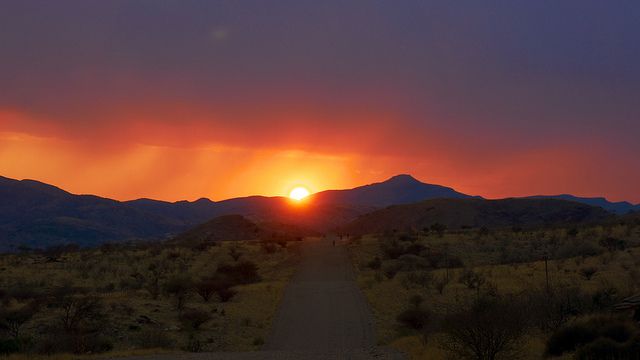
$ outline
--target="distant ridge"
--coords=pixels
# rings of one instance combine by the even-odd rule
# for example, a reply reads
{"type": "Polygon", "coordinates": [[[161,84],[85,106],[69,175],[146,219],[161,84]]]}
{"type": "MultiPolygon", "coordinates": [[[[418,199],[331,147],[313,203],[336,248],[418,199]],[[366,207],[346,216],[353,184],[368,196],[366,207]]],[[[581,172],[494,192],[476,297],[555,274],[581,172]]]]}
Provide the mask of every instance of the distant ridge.
{"type": "Polygon", "coordinates": [[[563,194],[559,195],[541,195],[526,197],[524,198],[533,199],[557,199],[577,202],[594,206],[600,207],[612,213],[621,214],[626,214],[630,212],[640,211],[640,205],[635,205],[627,201],[615,202],[611,202],[603,197],[579,197],[568,194],[563,194]]]}
{"type": "Polygon", "coordinates": [[[390,206],[361,216],[340,229],[343,233],[356,234],[380,233],[390,231],[419,231],[438,223],[450,229],[475,228],[484,227],[493,228],[519,226],[525,227],[584,222],[601,221],[613,216],[601,208],[575,202],[553,199],[512,199],[495,200],[473,199],[434,199],[412,204],[390,206]]]}
{"type": "MultiPolygon", "coordinates": [[[[302,206],[292,206],[291,201],[283,197],[250,196],[214,202],[204,197],[195,201],[168,202],[149,199],[141,199],[123,202],[91,195],[75,195],[54,186],[33,180],[16,180],[0,176],[0,251],[13,251],[23,246],[43,248],[55,245],[72,243],[84,246],[94,246],[107,242],[118,242],[130,240],[158,240],[167,239],[214,218],[227,215],[238,215],[256,224],[281,224],[305,231],[324,232],[340,228],[364,215],[387,207],[414,204],[436,199],[463,200],[477,200],[482,203],[482,198],[468,195],[445,186],[424,183],[407,174],[401,174],[380,182],[344,190],[328,190],[311,195],[302,206]]],[[[617,214],[624,214],[633,210],[640,211],[640,207],[626,202],[612,203],[603,198],[581,198],[570,195],[532,197],[530,200],[550,198],[571,204],[579,203],[596,206],[617,214]]]]}

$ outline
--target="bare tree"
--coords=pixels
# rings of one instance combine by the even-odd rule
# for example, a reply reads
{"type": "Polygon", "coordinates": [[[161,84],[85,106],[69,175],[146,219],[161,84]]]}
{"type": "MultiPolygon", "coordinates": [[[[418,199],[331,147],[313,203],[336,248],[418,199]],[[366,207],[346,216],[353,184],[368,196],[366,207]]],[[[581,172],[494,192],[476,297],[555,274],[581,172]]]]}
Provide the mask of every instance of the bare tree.
{"type": "Polygon", "coordinates": [[[464,359],[488,360],[505,359],[514,359],[519,356],[522,345],[522,340],[526,332],[526,326],[527,322],[523,314],[525,313],[515,302],[496,299],[480,299],[468,308],[463,308],[453,312],[444,319],[442,329],[444,336],[442,347],[451,353],[457,358],[464,359]]]}
{"type": "Polygon", "coordinates": [[[215,279],[209,278],[204,278],[194,284],[194,288],[197,294],[202,298],[204,302],[209,302],[211,298],[219,287],[218,283],[215,279]]]}

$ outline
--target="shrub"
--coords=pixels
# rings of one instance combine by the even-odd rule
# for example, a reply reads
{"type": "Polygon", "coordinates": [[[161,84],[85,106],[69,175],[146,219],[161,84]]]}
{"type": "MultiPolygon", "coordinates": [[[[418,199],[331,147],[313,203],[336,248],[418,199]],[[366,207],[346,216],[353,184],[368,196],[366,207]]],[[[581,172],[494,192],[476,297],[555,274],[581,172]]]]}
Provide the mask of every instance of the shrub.
{"type": "Polygon", "coordinates": [[[608,251],[612,252],[616,250],[624,250],[626,247],[626,242],[623,240],[618,239],[611,237],[608,237],[604,238],[599,241],[599,245],[606,248],[608,251]]]}
{"type": "Polygon", "coordinates": [[[443,224],[439,223],[435,223],[431,225],[430,230],[435,233],[440,237],[442,237],[447,228],[447,226],[443,224]]]}
{"type": "Polygon", "coordinates": [[[19,340],[15,339],[8,339],[4,340],[0,340],[0,354],[4,355],[8,355],[10,354],[20,352],[21,348],[19,340]]]}
{"type": "Polygon", "coordinates": [[[501,299],[479,299],[470,308],[461,308],[451,313],[444,319],[442,329],[444,336],[442,347],[451,353],[457,358],[464,359],[492,359],[503,358],[508,359],[513,358],[520,352],[522,345],[522,339],[526,331],[527,320],[520,305],[512,299],[508,301],[501,299]]]}
{"type": "Polygon", "coordinates": [[[376,256],[375,258],[368,262],[367,266],[372,269],[375,270],[377,270],[381,268],[382,264],[382,262],[380,258],[376,256]]]}
{"type": "Polygon", "coordinates": [[[598,269],[594,267],[585,267],[580,269],[580,275],[584,277],[587,280],[591,280],[591,279],[598,271],[598,269]]]}
{"type": "Polygon", "coordinates": [[[383,253],[387,259],[396,259],[405,253],[404,247],[395,239],[390,241],[383,241],[381,244],[381,249],[383,253]]]}
{"type": "Polygon", "coordinates": [[[232,285],[236,285],[247,284],[258,282],[261,280],[258,274],[258,269],[256,265],[252,262],[248,261],[244,261],[234,265],[222,265],[217,269],[217,273],[225,277],[230,281],[232,285]]]}
{"type": "Polygon", "coordinates": [[[440,276],[435,282],[435,287],[439,294],[442,295],[445,289],[449,282],[449,281],[446,276],[440,276]]]}
{"type": "Polygon", "coordinates": [[[167,333],[160,330],[154,329],[146,329],[136,333],[133,337],[133,343],[138,346],[142,348],[164,348],[166,349],[171,348],[175,345],[173,341],[167,334],[167,333]]]}
{"type": "Polygon", "coordinates": [[[428,288],[433,282],[433,276],[430,272],[424,271],[417,272],[409,272],[406,276],[406,281],[410,284],[416,285],[424,288],[428,288]]]}
{"type": "Polygon", "coordinates": [[[566,352],[571,352],[576,350],[581,345],[589,343],[596,339],[597,335],[595,331],[592,329],[583,325],[573,325],[562,328],[552,335],[547,342],[546,349],[546,354],[548,355],[559,356],[566,352]]]}
{"type": "Polygon", "coordinates": [[[185,345],[183,346],[183,350],[188,352],[197,353],[202,351],[202,342],[197,338],[195,334],[191,333],[193,334],[189,334],[189,336],[185,345]]]}
{"type": "Polygon", "coordinates": [[[208,302],[215,292],[219,284],[214,279],[206,278],[199,281],[194,284],[194,288],[197,294],[202,298],[204,302],[208,302]]]}
{"type": "Polygon", "coordinates": [[[276,252],[277,251],[277,247],[274,243],[267,241],[262,241],[261,243],[261,247],[264,252],[268,254],[272,254],[276,252]]]}
{"type": "Polygon", "coordinates": [[[37,306],[35,302],[32,302],[19,308],[9,309],[0,309],[0,329],[4,329],[14,340],[18,340],[21,334],[21,330],[25,323],[29,321],[37,311],[37,306]]]}
{"type": "Polygon", "coordinates": [[[407,327],[415,330],[419,330],[424,328],[428,323],[431,317],[431,313],[427,311],[420,308],[415,307],[407,309],[400,313],[397,317],[397,321],[403,325],[407,327]]]}
{"type": "Polygon", "coordinates": [[[393,279],[400,269],[399,265],[395,263],[390,263],[385,266],[384,265],[383,271],[384,275],[389,279],[393,279]]]}
{"type": "Polygon", "coordinates": [[[422,308],[422,305],[424,301],[423,297],[419,295],[413,295],[409,301],[410,304],[409,308],[400,313],[397,317],[397,321],[402,324],[402,325],[415,330],[420,330],[425,328],[429,321],[431,317],[431,313],[429,311],[422,308]]]}
{"type": "Polygon", "coordinates": [[[221,302],[227,302],[231,300],[237,293],[237,291],[231,288],[218,288],[216,292],[221,302]]]}
{"type": "Polygon", "coordinates": [[[229,256],[235,261],[237,262],[240,258],[242,255],[242,253],[235,247],[231,247],[228,252],[229,256]]]}
{"type": "Polygon", "coordinates": [[[180,320],[185,327],[194,330],[198,330],[201,326],[212,318],[211,314],[208,312],[196,309],[189,309],[184,311],[180,315],[180,320]]]}
{"type": "Polygon", "coordinates": [[[164,288],[165,292],[169,295],[173,297],[175,301],[175,306],[178,311],[183,309],[188,296],[193,287],[191,278],[186,275],[179,275],[171,278],[165,283],[164,288]]]}
{"type": "MultiPolygon", "coordinates": [[[[578,323],[563,328],[554,333],[548,340],[546,348],[546,354],[556,356],[575,351],[583,348],[587,345],[591,344],[593,349],[613,351],[612,349],[618,347],[631,339],[637,334],[637,330],[628,321],[604,317],[597,317],[578,323]],[[615,347],[610,346],[612,342],[616,343],[615,347]],[[601,341],[595,342],[599,339],[605,339],[601,341]]],[[[584,350],[584,355],[588,354],[588,350],[584,350]]]]}
{"type": "Polygon", "coordinates": [[[532,320],[541,330],[553,332],[560,328],[572,319],[585,313],[588,306],[588,296],[583,293],[579,288],[571,287],[560,287],[549,292],[545,291],[538,291],[533,293],[530,299],[531,303],[531,309],[533,316],[532,320]]]}

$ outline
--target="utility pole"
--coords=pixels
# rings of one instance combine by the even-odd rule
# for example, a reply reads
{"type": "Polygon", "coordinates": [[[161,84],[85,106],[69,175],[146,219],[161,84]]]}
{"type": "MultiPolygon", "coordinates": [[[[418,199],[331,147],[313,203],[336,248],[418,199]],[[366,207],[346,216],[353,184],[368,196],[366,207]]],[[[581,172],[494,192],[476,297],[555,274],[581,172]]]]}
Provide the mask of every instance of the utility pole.
{"type": "Polygon", "coordinates": [[[545,254],[544,256],[545,274],[546,288],[547,294],[550,294],[549,274],[548,269],[548,254],[545,254]]]}

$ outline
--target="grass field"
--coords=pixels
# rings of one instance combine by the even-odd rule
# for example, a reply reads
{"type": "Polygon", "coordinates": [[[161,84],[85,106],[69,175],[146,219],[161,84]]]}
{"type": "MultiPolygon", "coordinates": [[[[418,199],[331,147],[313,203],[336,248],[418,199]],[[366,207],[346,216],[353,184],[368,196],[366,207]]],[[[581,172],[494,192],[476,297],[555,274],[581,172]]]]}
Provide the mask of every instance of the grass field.
{"type": "MultiPolygon", "coordinates": [[[[214,246],[195,248],[161,245],[142,247],[115,246],[98,249],[63,252],[53,257],[43,254],[17,254],[0,256],[0,295],[4,309],[19,309],[38,298],[38,309],[21,328],[20,337],[26,339],[28,359],[40,353],[58,353],[58,349],[49,349],[51,332],[59,327],[65,316],[64,309],[51,300],[49,294],[61,289],[74,289],[70,297],[82,298],[87,297],[98,298],[100,315],[99,333],[108,344],[103,347],[110,354],[126,354],[165,351],[231,351],[254,350],[260,347],[265,339],[285,286],[293,272],[298,258],[298,244],[294,242],[267,247],[256,241],[221,242],[214,246]],[[235,294],[229,301],[214,295],[206,302],[190,285],[179,291],[170,290],[170,283],[195,282],[213,275],[223,264],[232,265],[244,262],[257,265],[258,281],[248,281],[230,287],[235,294]],[[184,313],[193,313],[205,322],[192,328],[184,313]]],[[[82,331],[92,331],[93,323],[82,331]]]]}
{"type": "MultiPolygon", "coordinates": [[[[376,317],[379,342],[393,346],[409,354],[415,359],[445,359],[449,355],[442,347],[443,334],[438,330],[437,323],[454,307],[484,296],[522,296],[534,293],[544,293],[547,285],[544,254],[550,258],[547,263],[549,285],[552,291],[571,291],[582,294],[586,300],[607,294],[606,302],[599,311],[607,312],[607,305],[640,291],[640,248],[636,247],[640,236],[636,225],[630,229],[624,226],[616,226],[607,229],[596,227],[581,230],[578,235],[567,235],[567,229],[551,229],[527,232],[503,230],[479,234],[477,230],[450,232],[442,234],[401,234],[371,235],[350,240],[350,253],[356,269],[359,284],[372,307],[376,317]],[[416,330],[399,323],[398,315],[410,307],[410,300],[417,295],[422,297],[423,305],[431,314],[429,323],[423,330],[416,330]],[[623,250],[606,250],[599,245],[599,238],[622,237],[628,246],[623,250]],[[480,285],[465,283],[464,276],[469,270],[483,278],[480,285]],[[394,243],[398,248],[417,249],[410,254],[399,254],[391,250],[388,243],[394,243]],[[447,257],[453,265],[446,270],[442,264],[447,257]],[[565,242],[574,244],[568,247],[565,242]]],[[[522,359],[539,359],[543,357],[549,332],[532,327],[523,338],[522,359]]],[[[570,323],[595,311],[591,309],[566,320],[570,323]]]]}

